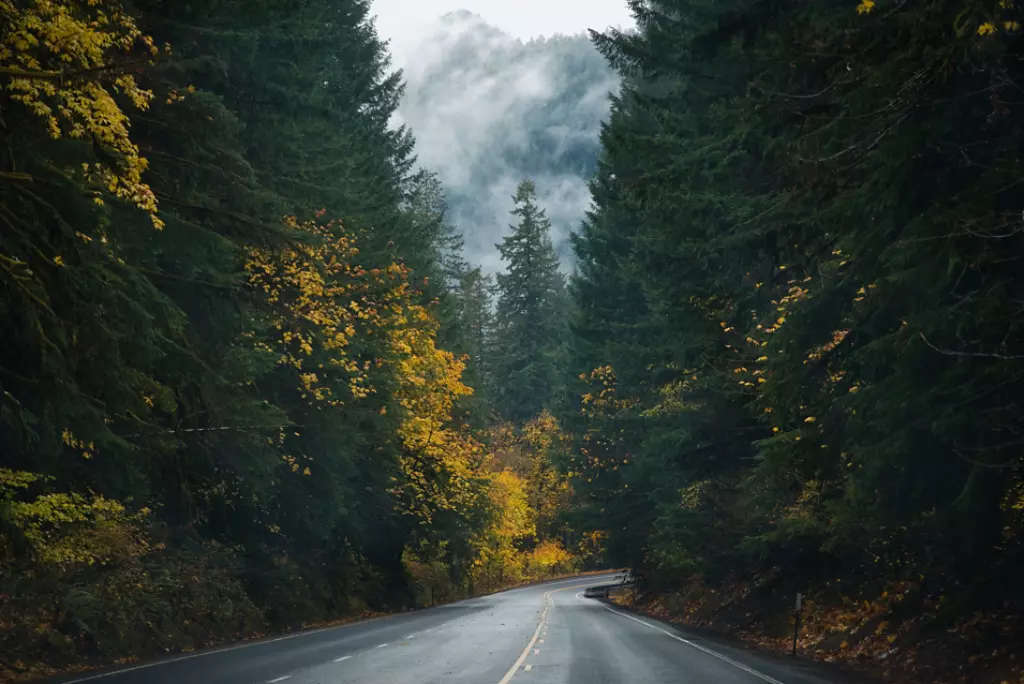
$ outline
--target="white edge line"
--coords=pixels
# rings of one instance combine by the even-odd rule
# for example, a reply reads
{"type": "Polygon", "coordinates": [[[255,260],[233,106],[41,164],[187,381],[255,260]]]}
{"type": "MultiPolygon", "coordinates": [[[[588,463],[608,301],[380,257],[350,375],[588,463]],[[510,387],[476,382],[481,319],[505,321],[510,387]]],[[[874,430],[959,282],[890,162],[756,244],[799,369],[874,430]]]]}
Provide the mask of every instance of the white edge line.
{"type": "MultiPolygon", "coordinates": [[[[77,684],[148,668],[225,652],[243,649],[268,643],[310,635],[329,630],[365,624],[402,615],[395,614],[360,620],[345,624],[307,630],[270,639],[261,639],[181,656],[90,675],[72,680],[67,680],[62,684],[77,684]]],[[[594,575],[555,581],[548,584],[589,581],[603,577],[602,575],[594,575]]],[[[507,593],[533,588],[531,587],[523,587],[498,593],[507,593]]]]}
{"type": "Polygon", "coordinates": [[[278,682],[284,681],[291,678],[293,675],[285,675],[280,677],[268,680],[266,684],[274,684],[278,682]]]}
{"type": "Polygon", "coordinates": [[[345,660],[349,659],[353,656],[349,655],[345,655],[347,656],[342,656],[338,658],[334,659],[333,663],[334,662],[341,662],[345,660]]]}
{"type": "Polygon", "coordinates": [[[380,649],[381,648],[387,647],[389,645],[388,643],[385,643],[378,645],[376,648],[380,649]]]}
{"type": "Polygon", "coordinates": [[[155,661],[95,674],[62,682],[62,684],[77,684],[148,668],[223,653],[310,635],[330,630],[338,629],[365,624],[398,616],[403,614],[397,613],[393,615],[387,615],[360,620],[340,625],[336,625],[306,630],[273,638],[265,638],[227,646],[155,661]]]}
{"type": "Polygon", "coordinates": [[[413,634],[405,637],[406,640],[410,640],[416,638],[417,634],[413,634]]]}
{"type": "Polygon", "coordinates": [[[737,668],[757,677],[770,684],[782,684],[784,683],[770,676],[756,670],[735,660],[710,649],[674,634],[669,631],[614,609],[609,606],[601,604],[608,610],[622,617],[633,621],[655,630],[696,649],[721,660],[737,668]]]}

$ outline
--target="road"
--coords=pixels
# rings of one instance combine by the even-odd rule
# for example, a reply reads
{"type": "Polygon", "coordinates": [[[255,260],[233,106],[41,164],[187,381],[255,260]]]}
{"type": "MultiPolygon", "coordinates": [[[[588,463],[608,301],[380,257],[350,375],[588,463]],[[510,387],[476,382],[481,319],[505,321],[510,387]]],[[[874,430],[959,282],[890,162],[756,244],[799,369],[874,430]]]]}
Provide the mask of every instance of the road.
{"type": "Polygon", "coordinates": [[[819,666],[755,652],[711,638],[682,632],[657,621],[614,608],[582,594],[584,587],[613,581],[612,575],[549,582],[435,608],[188,655],[160,662],[103,673],[65,677],[59,682],[93,682],[97,684],[617,684],[638,682],[657,684],[832,684],[848,681],[819,666]]]}

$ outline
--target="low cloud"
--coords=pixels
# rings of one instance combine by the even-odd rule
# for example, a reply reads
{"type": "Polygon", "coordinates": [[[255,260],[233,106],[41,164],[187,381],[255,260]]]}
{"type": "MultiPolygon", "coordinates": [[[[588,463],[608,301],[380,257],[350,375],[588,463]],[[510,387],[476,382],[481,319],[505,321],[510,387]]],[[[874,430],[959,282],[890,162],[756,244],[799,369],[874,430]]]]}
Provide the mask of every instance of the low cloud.
{"type": "Polygon", "coordinates": [[[569,232],[577,227],[590,201],[586,184],[596,161],[600,123],[607,116],[609,92],[618,89],[618,79],[584,36],[554,38],[523,43],[486,24],[480,18],[464,12],[442,17],[408,58],[404,70],[407,89],[395,122],[410,126],[416,136],[419,165],[438,173],[449,197],[450,219],[466,236],[467,258],[493,273],[501,266],[494,246],[508,230],[515,186],[527,176],[537,183],[539,204],[545,208],[553,226],[553,238],[566,266],[570,258],[567,243],[569,232]]]}

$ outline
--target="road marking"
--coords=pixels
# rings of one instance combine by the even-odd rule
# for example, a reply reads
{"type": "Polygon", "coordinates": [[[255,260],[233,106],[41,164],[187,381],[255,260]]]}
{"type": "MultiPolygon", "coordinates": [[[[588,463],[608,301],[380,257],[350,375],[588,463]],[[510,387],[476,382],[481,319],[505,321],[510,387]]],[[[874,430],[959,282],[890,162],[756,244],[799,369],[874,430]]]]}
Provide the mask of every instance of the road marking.
{"type": "Polygon", "coordinates": [[[406,637],[405,638],[406,640],[410,640],[416,638],[416,636],[418,635],[414,634],[406,637]]]}
{"type": "Polygon", "coordinates": [[[390,644],[385,643],[377,646],[376,648],[380,649],[381,648],[387,647],[390,644]]]}
{"type": "Polygon", "coordinates": [[[284,681],[291,678],[293,675],[285,675],[274,679],[268,680],[266,684],[274,684],[278,682],[284,681]]]}
{"type": "MultiPolygon", "coordinates": [[[[565,587],[560,589],[554,589],[549,591],[544,594],[544,607],[540,615],[539,623],[532,637],[519,657],[508,671],[497,684],[508,684],[522,665],[537,641],[542,630],[546,628],[546,620],[550,609],[553,605],[551,594],[571,589],[574,587],[565,587]]],[[[568,582],[574,582],[578,583],[582,581],[590,582],[594,580],[593,576],[588,578],[578,578],[570,580],[565,580],[561,583],[568,582]]],[[[534,653],[539,655],[539,649],[535,649],[534,653]]]]}
{"type": "Polygon", "coordinates": [[[544,639],[542,638],[541,638],[538,643],[544,643],[544,639]]]}
{"type": "Polygon", "coordinates": [[[508,684],[528,656],[531,648],[533,647],[537,640],[546,618],[551,604],[550,599],[551,594],[557,590],[553,590],[544,594],[544,607],[542,611],[538,625],[533,635],[523,651],[512,666],[497,684],[508,684]]]}
{"type": "Polygon", "coordinates": [[[528,664],[524,666],[524,671],[528,672],[532,670],[533,665],[532,664],[528,664]]]}
{"type": "Polygon", "coordinates": [[[192,659],[263,645],[270,643],[307,636],[330,630],[337,630],[383,620],[387,620],[399,616],[395,614],[376,617],[360,620],[346,624],[307,630],[270,639],[261,639],[179,656],[90,675],[63,682],[63,684],[75,684],[123,674],[130,672],[192,659]]]}
{"type": "Polygon", "coordinates": [[[721,660],[757,677],[770,684],[782,684],[784,683],[770,676],[760,672],[746,665],[687,639],[681,637],[667,630],[614,609],[604,604],[601,604],[608,610],[622,617],[633,621],[659,632],[696,649],[721,660]]]}
{"type": "MultiPolygon", "coordinates": [[[[67,680],[62,684],[78,684],[135,671],[201,657],[258,646],[263,644],[306,636],[330,630],[336,630],[399,617],[400,614],[369,618],[364,620],[359,620],[346,624],[307,630],[270,639],[262,639],[199,652],[113,670],[89,675],[71,680],[67,680]]],[[[605,575],[594,575],[567,579],[546,583],[540,586],[573,582],[591,582],[602,579],[605,575]]],[[[501,594],[537,588],[537,586],[529,586],[496,593],[501,594]]],[[[421,630],[420,634],[440,628],[438,627],[421,630]]]]}
{"type": "Polygon", "coordinates": [[[345,660],[349,659],[353,656],[349,655],[347,655],[334,659],[333,663],[334,662],[341,662],[345,660]]]}

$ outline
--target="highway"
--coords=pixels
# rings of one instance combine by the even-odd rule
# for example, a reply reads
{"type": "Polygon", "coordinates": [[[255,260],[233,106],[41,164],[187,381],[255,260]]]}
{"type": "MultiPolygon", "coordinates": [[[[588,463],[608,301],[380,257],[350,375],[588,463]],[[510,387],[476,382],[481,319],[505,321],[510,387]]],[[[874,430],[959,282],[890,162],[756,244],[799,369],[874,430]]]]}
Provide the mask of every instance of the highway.
{"type": "Polygon", "coordinates": [[[626,683],[679,684],[830,684],[849,681],[826,667],[756,652],[703,635],[692,634],[583,596],[584,587],[614,581],[612,575],[587,577],[539,584],[435,608],[201,652],[108,672],[65,676],[53,681],[110,684],[616,684],[626,683]]]}

